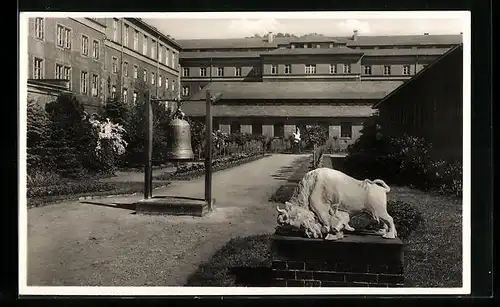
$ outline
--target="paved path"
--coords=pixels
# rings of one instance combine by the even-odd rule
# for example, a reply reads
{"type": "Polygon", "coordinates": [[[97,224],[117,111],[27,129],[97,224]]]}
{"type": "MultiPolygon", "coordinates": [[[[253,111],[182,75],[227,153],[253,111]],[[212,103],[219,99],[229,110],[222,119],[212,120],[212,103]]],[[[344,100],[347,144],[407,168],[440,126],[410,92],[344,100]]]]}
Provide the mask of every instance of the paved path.
{"type": "MultiPolygon", "coordinates": [[[[136,216],[131,210],[115,208],[112,204],[138,201],[141,196],[104,198],[99,202],[105,206],[71,202],[30,209],[28,213],[28,284],[40,286],[141,286],[146,285],[169,286],[180,286],[185,284],[189,275],[194,272],[200,263],[207,260],[233,237],[273,233],[276,221],[275,204],[268,203],[268,199],[298,165],[292,163],[304,155],[275,155],[227,170],[213,173],[213,195],[216,199],[216,210],[203,218],[187,217],[136,216]]],[[[178,195],[202,198],[204,194],[204,184],[203,177],[192,181],[175,182],[169,187],[155,190],[153,195],[178,195]]]]}

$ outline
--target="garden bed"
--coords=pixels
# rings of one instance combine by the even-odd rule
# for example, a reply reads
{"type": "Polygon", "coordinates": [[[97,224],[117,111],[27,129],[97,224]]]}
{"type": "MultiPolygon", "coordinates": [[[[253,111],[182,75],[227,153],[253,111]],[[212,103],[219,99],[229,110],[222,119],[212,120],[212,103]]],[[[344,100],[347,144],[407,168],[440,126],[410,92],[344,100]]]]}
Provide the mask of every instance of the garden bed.
{"type": "MultiPolygon", "coordinates": [[[[168,173],[156,176],[155,177],[156,180],[191,180],[205,175],[205,168],[204,164],[193,164],[189,167],[181,168],[177,171],[173,173],[168,173]]],[[[255,155],[239,157],[232,160],[233,157],[224,158],[220,159],[215,159],[212,163],[212,172],[215,172],[227,169],[258,160],[270,155],[263,155],[260,153],[255,155]]]]}
{"type": "MultiPolygon", "coordinates": [[[[81,197],[86,197],[90,196],[95,197],[113,195],[118,195],[131,194],[141,192],[144,190],[144,184],[140,182],[119,182],[109,183],[87,180],[83,181],[75,181],[70,184],[65,184],[46,186],[41,186],[32,188],[28,188],[27,207],[30,208],[41,206],[68,200],[77,200],[81,197]]],[[[168,186],[171,182],[153,182],[153,188],[168,186]]]]}

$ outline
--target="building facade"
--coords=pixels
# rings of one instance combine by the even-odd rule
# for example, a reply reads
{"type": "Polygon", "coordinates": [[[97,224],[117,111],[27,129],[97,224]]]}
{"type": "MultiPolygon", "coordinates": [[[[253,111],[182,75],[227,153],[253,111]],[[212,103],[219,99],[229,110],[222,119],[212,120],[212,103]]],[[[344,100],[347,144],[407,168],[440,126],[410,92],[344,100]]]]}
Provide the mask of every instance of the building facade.
{"type": "Polygon", "coordinates": [[[361,36],[355,31],[351,37],[327,37],[315,35],[308,35],[301,37],[275,37],[271,32],[265,38],[179,40],[183,50],[181,57],[181,72],[182,98],[187,101],[183,108],[188,116],[204,116],[202,109],[196,106],[204,96],[205,90],[222,94],[221,99],[214,107],[214,128],[229,131],[252,131],[278,137],[286,137],[294,131],[294,127],[319,123],[328,127],[330,137],[341,137],[347,145],[354,142],[365,118],[374,114],[369,111],[359,111],[381,99],[405,81],[410,79],[454,46],[461,43],[462,35],[376,36],[361,36]]]}
{"type": "Polygon", "coordinates": [[[67,87],[64,91],[73,92],[89,112],[96,112],[100,106],[110,99],[116,98],[125,103],[134,103],[141,99],[146,99],[150,93],[152,97],[165,98],[176,98],[180,95],[179,61],[180,45],[170,37],[137,18],[30,18],[28,43],[29,69],[28,91],[29,99],[36,99],[43,103],[54,100],[60,87],[61,81],[66,81],[67,87]],[[46,96],[40,91],[40,84],[45,84],[46,96]],[[48,84],[60,84],[49,89],[48,84]]]}
{"type": "Polygon", "coordinates": [[[382,133],[389,136],[399,136],[405,133],[414,136],[422,137],[433,143],[433,155],[449,160],[454,160],[462,158],[463,128],[463,47],[460,45],[453,48],[411,80],[399,87],[373,107],[379,110],[379,115],[381,122],[382,133]]]}

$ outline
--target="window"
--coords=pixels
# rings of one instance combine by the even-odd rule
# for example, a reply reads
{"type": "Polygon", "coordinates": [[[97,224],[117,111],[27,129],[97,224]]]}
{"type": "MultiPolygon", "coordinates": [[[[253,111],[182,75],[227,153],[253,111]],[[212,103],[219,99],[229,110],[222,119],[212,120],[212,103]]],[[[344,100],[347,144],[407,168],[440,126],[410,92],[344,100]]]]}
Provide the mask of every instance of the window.
{"type": "Polygon", "coordinates": [[[405,75],[410,75],[410,65],[403,65],[402,74],[405,75]]]}
{"type": "Polygon", "coordinates": [[[202,67],[201,69],[200,67],[200,76],[205,77],[207,76],[207,69],[206,67],[202,67]]]}
{"type": "Polygon", "coordinates": [[[155,59],[156,57],[156,41],[152,40],[151,47],[151,58],[155,59]]]}
{"type": "Polygon", "coordinates": [[[217,76],[224,76],[224,68],[222,67],[218,67],[217,70],[217,76]]]}
{"type": "Polygon", "coordinates": [[[114,84],[112,87],[111,98],[114,98],[112,99],[116,98],[116,87],[114,84]]]}
{"type": "Polygon", "coordinates": [[[138,51],[139,37],[139,31],[135,30],[134,30],[133,47],[134,50],[137,51],[138,51]]]}
{"type": "Polygon", "coordinates": [[[334,45],[333,44],[329,44],[329,48],[333,48],[334,45]]]}
{"type": "Polygon", "coordinates": [[[129,27],[130,26],[126,25],[124,27],[124,33],[123,42],[124,46],[128,47],[129,43],[129,27]]]}
{"type": "Polygon", "coordinates": [[[242,71],[241,67],[235,67],[235,76],[241,76],[242,72],[242,71]]]}
{"type": "Polygon", "coordinates": [[[128,77],[128,62],[125,61],[123,64],[123,73],[125,77],[128,77]]]}
{"type": "Polygon", "coordinates": [[[155,78],[156,80],[155,73],[153,72],[151,72],[151,85],[154,85],[155,83],[155,78]]]}
{"type": "Polygon", "coordinates": [[[118,21],[117,19],[113,19],[113,39],[116,43],[118,40],[118,21]]]}
{"type": "Polygon", "coordinates": [[[158,59],[160,62],[163,58],[163,48],[160,44],[158,50],[158,59]]]}
{"type": "Polygon", "coordinates": [[[137,96],[138,96],[137,92],[134,92],[133,95],[133,103],[136,104],[137,102],[137,96]]]}
{"type": "Polygon", "coordinates": [[[84,71],[82,71],[80,77],[80,92],[83,94],[87,94],[88,92],[88,72],[84,71]]]}
{"type": "Polygon", "coordinates": [[[389,65],[384,65],[384,75],[390,75],[391,73],[391,66],[389,65]]]}
{"type": "Polygon", "coordinates": [[[128,91],[125,87],[123,90],[123,92],[122,99],[124,103],[128,102],[128,91]]]}
{"type": "Polygon", "coordinates": [[[171,67],[174,68],[176,67],[176,55],[173,51],[172,53],[172,57],[171,58],[172,64],[171,62],[171,67]]]}
{"type": "Polygon", "coordinates": [[[117,63],[117,59],[116,57],[112,57],[112,73],[115,73],[116,74],[118,70],[117,63]]]}
{"type": "Polygon", "coordinates": [[[99,79],[98,75],[94,74],[93,73],[91,87],[91,92],[92,96],[97,97],[98,95],[98,89],[99,79]]]}
{"type": "Polygon", "coordinates": [[[89,38],[87,36],[83,35],[82,36],[81,47],[81,51],[82,55],[87,56],[88,56],[89,48],[89,38]]]}
{"type": "Polygon", "coordinates": [[[188,67],[184,67],[182,71],[183,71],[183,76],[185,77],[189,77],[189,69],[188,67]]]}
{"type": "Polygon", "coordinates": [[[308,44],[304,44],[303,47],[304,48],[308,48],[308,44]]]}
{"type": "Polygon", "coordinates": [[[68,80],[70,84],[69,85],[71,89],[71,67],[67,66],[65,66],[63,70],[63,79],[68,80]]]}
{"type": "Polygon", "coordinates": [[[36,79],[43,79],[44,75],[44,60],[40,58],[36,58],[34,59],[33,72],[33,78],[36,79]]]}
{"type": "Polygon", "coordinates": [[[147,72],[145,69],[143,72],[143,81],[146,82],[147,82],[147,72]]]}
{"type": "Polygon", "coordinates": [[[168,48],[167,47],[165,54],[165,63],[168,67],[169,63],[169,54],[170,52],[168,48]]]}
{"type": "Polygon", "coordinates": [[[160,74],[158,77],[158,87],[161,87],[162,85],[162,77],[160,74]]]}
{"type": "Polygon", "coordinates": [[[58,47],[64,48],[67,49],[71,49],[71,29],[68,28],[61,25],[57,25],[56,36],[57,34],[56,42],[58,47]]]}
{"type": "Polygon", "coordinates": [[[343,73],[346,74],[350,74],[351,72],[351,65],[349,64],[343,64],[343,73]]]}
{"type": "Polygon", "coordinates": [[[284,124],[282,123],[278,123],[273,125],[274,135],[274,137],[284,137],[284,124]]]}
{"type": "Polygon", "coordinates": [[[371,75],[372,73],[372,69],[371,65],[364,65],[363,67],[363,71],[365,75],[371,75]]]}
{"type": "Polygon", "coordinates": [[[308,74],[315,74],[316,72],[316,65],[312,64],[307,64],[305,67],[305,73],[308,74]]]}
{"type": "Polygon", "coordinates": [[[35,18],[35,38],[43,40],[44,38],[44,19],[42,18],[35,18]]]}
{"type": "Polygon", "coordinates": [[[167,91],[169,86],[169,82],[168,78],[165,78],[165,88],[167,91]]]}
{"type": "Polygon", "coordinates": [[[138,66],[136,65],[134,65],[133,70],[133,75],[134,79],[137,79],[138,77],[138,66]]]}
{"type": "Polygon", "coordinates": [[[99,41],[95,40],[93,41],[92,54],[94,59],[99,59],[100,54],[99,41]]]}
{"type": "Polygon", "coordinates": [[[272,65],[271,68],[271,74],[277,74],[278,72],[278,66],[276,65],[272,65]]]}
{"type": "Polygon", "coordinates": [[[63,76],[63,70],[64,66],[60,64],[56,64],[55,75],[55,79],[64,79],[63,76]]]}
{"type": "Polygon", "coordinates": [[[172,91],[175,91],[175,81],[172,81],[172,91]]]}
{"type": "Polygon", "coordinates": [[[336,65],[334,64],[330,64],[329,69],[329,73],[332,74],[336,74],[336,65]]]}
{"type": "Polygon", "coordinates": [[[148,37],[145,35],[144,34],[143,41],[143,46],[142,51],[143,55],[147,55],[147,49],[148,37]]]}
{"type": "Polygon", "coordinates": [[[255,76],[259,76],[260,74],[260,67],[254,67],[253,69],[253,73],[255,76]]]}
{"type": "Polygon", "coordinates": [[[284,73],[287,74],[291,74],[291,66],[290,64],[286,64],[284,68],[284,73]]]}
{"type": "Polygon", "coordinates": [[[320,48],[320,45],[318,44],[316,44],[316,48],[320,48]]]}
{"type": "Polygon", "coordinates": [[[188,96],[189,94],[189,86],[183,86],[182,89],[182,95],[184,96],[188,96]]]}
{"type": "Polygon", "coordinates": [[[352,136],[352,123],[341,123],[340,128],[341,131],[340,132],[342,138],[351,138],[352,136]]]}

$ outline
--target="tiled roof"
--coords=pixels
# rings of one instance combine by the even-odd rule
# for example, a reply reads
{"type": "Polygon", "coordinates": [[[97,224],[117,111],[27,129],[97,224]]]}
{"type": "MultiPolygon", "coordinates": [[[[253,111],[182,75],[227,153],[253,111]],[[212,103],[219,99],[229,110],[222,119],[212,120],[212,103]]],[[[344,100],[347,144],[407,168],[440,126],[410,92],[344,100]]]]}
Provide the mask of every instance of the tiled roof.
{"type": "Polygon", "coordinates": [[[417,49],[378,49],[362,50],[365,56],[393,56],[414,55],[441,55],[447,52],[451,48],[419,48],[417,49]]]}
{"type": "Polygon", "coordinates": [[[281,48],[268,52],[260,54],[269,56],[274,55],[306,55],[323,54],[327,55],[332,54],[358,54],[360,55],[364,53],[363,51],[344,47],[336,47],[332,48],[281,48]]]}
{"type": "Polygon", "coordinates": [[[347,81],[325,82],[266,82],[214,82],[206,86],[190,98],[193,100],[205,99],[205,94],[206,90],[210,90],[213,94],[222,93],[221,99],[233,100],[272,99],[373,99],[377,100],[382,98],[392,91],[402,83],[401,81],[347,81]]]}
{"type": "MultiPolygon", "coordinates": [[[[330,37],[318,36],[314,38],[310,37],[306,39],[309,41],[314,40],[331,40],[335,41],[346,42],[348,46],[364,46],[387,45],[437,45],[441,44],[448,45],[462,43],[462,35],[410,35],[388,36],[358,36],[356,40],[352,40],[352,37],[330,37]]],[[[204,49],[245,48],[275,48],[281,44],[285,44],[301,39],[294,37],[275,37],[272,43],[267,42],[267,38],[218,39],[204,39],[176,40],[184,49],[204,49]]]]}
{"type": "Polygon", "coordinates": [[[396,36],[358,36],[357,40],[347,39],[347,46],[359,46],[382,45],[421,45],[458,44],[462,43],[462,35],[400,35],[396,36]]]}
{"type": "MultiPolygon", "coordinates": [[[[374,114],[375,111],[368,105],[354,105],[350,106],[346,105],[315,105],[311,106],[299,105],[237,105],[225,105],[216,103],[212,109],[212,113],[214,117],[368,117],[374,114]]],[[[187,116],[205,116],[206,108],[205,102],[199,101],[190,101],[182,104],[182,109],[187,116]]]]}
{"type": "Polygon", "coordinates": [[[417,80],[423,76],[429,71],[435,69],[446,59],[450,56],[459,52],[463,52],[463,45],[461,44],[452,48],[432,63],[425,68],[420,71],[413,77],[397,87],[386,96],[372,106],[373,109],[378,109],[379,106],[387,100],[388,100],[404,88],[411,85],[415,80],[417,80]]]}
{"type": "Polygon", "coordinates": [[[330,42],[334,42],[338,41],[338,40],[331,37],[322,36],[318,35],[307,35],[305,36],[304,36],[296,38],[291,38],[290,37],[289,42],[294,43],[311,43],[330,42]]]}
{"type": "Polygon", "coordinates": [[[262,52],[183,52],[179,55],[181,59],[198,59],[219,58],[259,58],[261,53],[262,52]]]}

